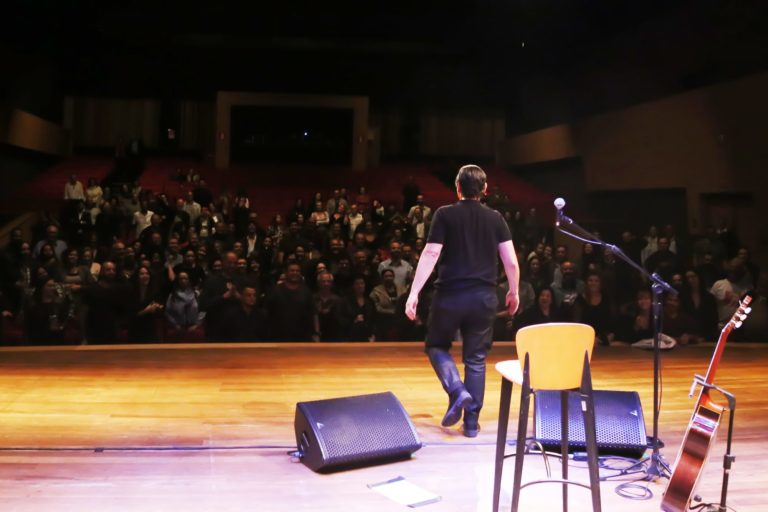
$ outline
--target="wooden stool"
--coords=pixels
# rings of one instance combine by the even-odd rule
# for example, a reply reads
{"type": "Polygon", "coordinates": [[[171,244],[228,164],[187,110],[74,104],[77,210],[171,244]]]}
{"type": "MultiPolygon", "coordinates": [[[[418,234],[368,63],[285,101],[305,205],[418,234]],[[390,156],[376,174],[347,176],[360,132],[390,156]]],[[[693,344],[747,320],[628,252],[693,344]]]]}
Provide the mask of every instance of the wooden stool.
{"type": "Polygon", "coordinates": [[[519,359],[499,362],[495,368],[502,376],[498,430],[495,460],[493,511],[498,512],[502,474],[507,434],[512,387],[514,382],[521,386],[521,398],[515,459],[515,468],[511,510],[517,512],[520,490],[527,485],[549,482],[562,482],[563,511],[567,512],[568,496],[568,485],[577,485],[591,490],[593,512],[601,512],[595,419],[590,369],[590,362],[595,336],[594,329],[589,325],[573,323],[549,323],[526,327],[517,332],[516,346],[519,359]],[[562,437],[561,447],[562,463],[562,478],[532,481],[521,485],[528,421],[530,397],[537,390],[559,390],[561,399],[562,437]],[[575,390],[579,392],[584,416],[590,485],[568,480],[568,395],[575,390]]]}

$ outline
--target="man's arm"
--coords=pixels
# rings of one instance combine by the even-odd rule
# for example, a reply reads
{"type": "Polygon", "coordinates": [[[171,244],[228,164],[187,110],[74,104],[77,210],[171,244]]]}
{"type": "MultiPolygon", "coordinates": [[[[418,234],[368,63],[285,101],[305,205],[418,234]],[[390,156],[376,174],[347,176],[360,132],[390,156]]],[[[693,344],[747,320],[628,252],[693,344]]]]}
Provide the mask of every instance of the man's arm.
{"type": "Polygon", "coordinates": [[[518,308],[519,304],[519,295],[518,291],[519,285],[519,265],[512,241],[506,241],[498,245],[499,254],[502,261],[509,285],[509,290],[506,297],[506,304],[508,307],[511,315],[514,315],[518,308]]]}
{"type": "Polygon", "coordinates": [[[434,243],[427,243],[421,255],[411,287],[410,293],[406,303],[405,314],[411,320],[416,319],[416,311],[418,303],[418,295],[431,274],[438,260],[442,250],[442,244],[434,243]]]}

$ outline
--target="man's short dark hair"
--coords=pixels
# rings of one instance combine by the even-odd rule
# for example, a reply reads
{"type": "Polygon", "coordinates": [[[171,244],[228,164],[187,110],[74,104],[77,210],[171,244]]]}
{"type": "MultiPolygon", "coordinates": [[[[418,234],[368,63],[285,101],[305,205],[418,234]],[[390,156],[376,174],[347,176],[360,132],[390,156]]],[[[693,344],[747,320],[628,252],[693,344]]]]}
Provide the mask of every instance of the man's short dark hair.
{"type": "Polygon", "coordinates": [[[249,280],[245,280],[239,283],[238,283],[237,287],[236,287],[239,293],[244,293],[247,288],[251,288],[252,289],[256,292],[258,293],[258,289],[255,283],[249,280]]]}
{"type": "Polygon", "coordinates": [[[473,165],[465,165],[459,169],[456,179],[456,183],[460,188],[462,196],[468,199],[476,199],[480,198],[484,190],[487,180],[486,173],[479,166],[473,165]]]}

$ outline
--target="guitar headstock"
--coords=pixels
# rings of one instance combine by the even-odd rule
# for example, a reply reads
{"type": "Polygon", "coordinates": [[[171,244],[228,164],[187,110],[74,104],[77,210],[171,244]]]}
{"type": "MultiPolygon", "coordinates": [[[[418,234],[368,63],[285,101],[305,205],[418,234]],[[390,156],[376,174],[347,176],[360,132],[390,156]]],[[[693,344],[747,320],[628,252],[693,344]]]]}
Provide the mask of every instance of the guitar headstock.
{"type": "Polygon", "coordinates": [[[733,329],[738,329],[742,325],[744,321],[752,310],[749,306],[752,300],[752,296],[750,294],[746,294],[741,298],[738,309],[733,315],[727,324],[733,329]]]}

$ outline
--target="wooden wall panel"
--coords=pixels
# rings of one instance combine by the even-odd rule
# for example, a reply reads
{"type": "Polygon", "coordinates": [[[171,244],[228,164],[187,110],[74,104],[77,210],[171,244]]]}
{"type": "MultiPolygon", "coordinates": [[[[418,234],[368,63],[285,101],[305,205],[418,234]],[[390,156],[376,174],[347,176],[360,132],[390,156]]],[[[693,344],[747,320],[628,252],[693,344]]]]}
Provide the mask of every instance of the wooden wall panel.
{"type": "Polygon", "coordinates": [[[73,143],[75,147],[101,148],[114,147],[121,138],[125,141],[134,138],[141,138],[147,148],[157,148],[160,140],[159,126],[160,116],[160,102],[152,99],[127,99],[80,97],[67,97],[65,101],[65,125],[72,131],[73,143]]]}

